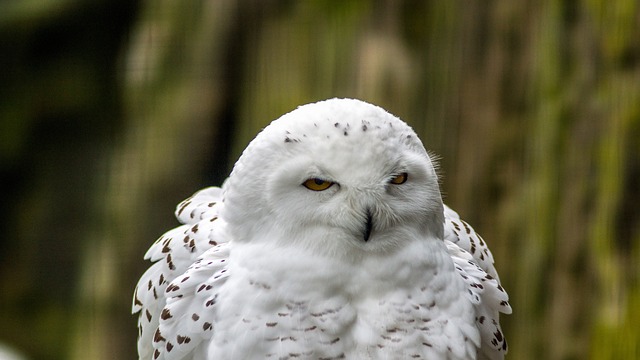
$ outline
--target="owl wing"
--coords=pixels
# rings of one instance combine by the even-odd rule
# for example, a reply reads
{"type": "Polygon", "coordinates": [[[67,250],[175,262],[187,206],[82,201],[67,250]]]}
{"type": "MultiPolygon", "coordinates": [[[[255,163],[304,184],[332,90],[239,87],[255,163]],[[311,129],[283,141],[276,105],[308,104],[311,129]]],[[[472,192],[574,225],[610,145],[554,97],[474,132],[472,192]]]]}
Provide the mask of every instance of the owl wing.
{"type": "Polygon", "coordinates": [[[160,237],[150,248],[144,258],[155,263],[143,274],[136,287],[133,300],[132,313],[138,313],[138,326],[139,330],[138,351],[139,359],[178,359],[187,354],[212,330],[212,324],[198,318],[196,312],[186,312],[190,309],[175,309],[174,305],[188,287],[205,284],[203,289],[199,293],[210,295],[212,290],[203,278],[224,269],[224,261],[228,255],[222,222],[217,220],[222,201],[222,189],[215,187],[211,187],[198,192],[178,205],[175,213],[177,218],[183,225],[169,231],[160,237]],[[173,326],[178,319],[173,317],[173,313],[191,317],[188,329],[184,329],[173,326]]]}
{"type": "Polygon", "coordinates": [[[503,359],[507,351],[507,342],[503,335],[499,322],[499,313],[511,314],[511,308],[508,302],[508,295],[501,285],[494,264],[493,257],[486,243],[474,230],[471,226],[462,220],[457,213],[445,205],[445,242],[450,255],[454,262],[457,271],[467,283],[468,295],[474,304],[476,312],[476,324],[481,334],[481,347],[479,353],[479,359],[503,359]]]}

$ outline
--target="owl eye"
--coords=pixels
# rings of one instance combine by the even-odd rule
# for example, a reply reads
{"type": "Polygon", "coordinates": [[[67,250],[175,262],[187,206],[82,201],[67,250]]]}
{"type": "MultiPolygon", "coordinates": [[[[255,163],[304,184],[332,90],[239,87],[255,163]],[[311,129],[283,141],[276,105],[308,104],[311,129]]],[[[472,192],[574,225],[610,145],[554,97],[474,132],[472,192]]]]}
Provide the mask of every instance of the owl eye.
{"type": "Polygon", "coordinates": [[[316,191],[322,191],[327,189],[331,187],[331,186],[335,184],[332,182],[317,178],[313,178],[306,180],[302,185],[311,190],[316,191]]]}
{"type": "Polygon", "coordinates": [[[398,175],[397,175],[390,180],[390,183],[393,184],[397,185],[402,184],[406,182],[408,178],[408,174],[406,173],[402,173],[398,175]]]}

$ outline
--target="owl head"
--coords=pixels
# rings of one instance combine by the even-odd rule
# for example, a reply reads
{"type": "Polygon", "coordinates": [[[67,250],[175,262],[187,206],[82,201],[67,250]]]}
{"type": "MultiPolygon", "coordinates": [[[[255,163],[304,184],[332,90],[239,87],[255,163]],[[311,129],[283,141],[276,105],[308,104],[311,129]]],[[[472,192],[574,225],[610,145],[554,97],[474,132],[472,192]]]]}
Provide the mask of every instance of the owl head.
{"type": "Polygon", "coordinates": [[[302,106],[272,122],[245,149],[224,186],[224,210],[220,215],[227,223],[228,229],[234,233],[234,241],[273,244],[296,247],[327,254],[354,256],[360,254],[393,252],[408,241],[429,241],[443,238],[443,207],[434,163],[414,131],[404,122],[379,107],[354,99],[331,99],[302,106]]]}

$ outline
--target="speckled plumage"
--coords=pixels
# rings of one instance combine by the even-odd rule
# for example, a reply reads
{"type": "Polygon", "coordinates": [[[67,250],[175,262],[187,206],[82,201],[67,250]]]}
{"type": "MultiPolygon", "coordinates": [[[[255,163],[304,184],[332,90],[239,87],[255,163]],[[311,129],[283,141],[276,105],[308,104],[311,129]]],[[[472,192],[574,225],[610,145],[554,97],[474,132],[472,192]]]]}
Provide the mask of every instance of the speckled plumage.
{"type": "Polygon", "coordinates": [[[499,313],[511,313],[506,292],[501,287],[488,246],[454,211],[443,205],[433,162],[410,126],[380,108],[357,100],[333,99],[300,107],[270,124],[250,143],[222,188],[206,188],[180,204],[175,213],[183,225],[166,233],[152,245],[145,257],[154,263],[139,281],[134,296],[133,313],[139,313],[139,359],[503,359],[507,346],[499,324],[499,313]],[[316,192],[302,185],[309,179],[317,179],[332,185],[316,192]]]}

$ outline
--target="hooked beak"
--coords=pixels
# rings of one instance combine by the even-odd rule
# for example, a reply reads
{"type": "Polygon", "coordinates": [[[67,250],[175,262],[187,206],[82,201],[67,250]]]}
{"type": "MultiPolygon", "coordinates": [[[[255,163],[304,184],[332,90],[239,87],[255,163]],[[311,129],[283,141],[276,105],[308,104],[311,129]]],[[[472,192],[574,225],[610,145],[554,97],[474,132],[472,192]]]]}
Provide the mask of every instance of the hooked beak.
{"type": "Polygon", "coordinates": [[[366,216],[366,222],[363,236],[365,243],[369,240],[371,233],[373,227],[372,216],[370,209],[367,209],[366,216]]]}

